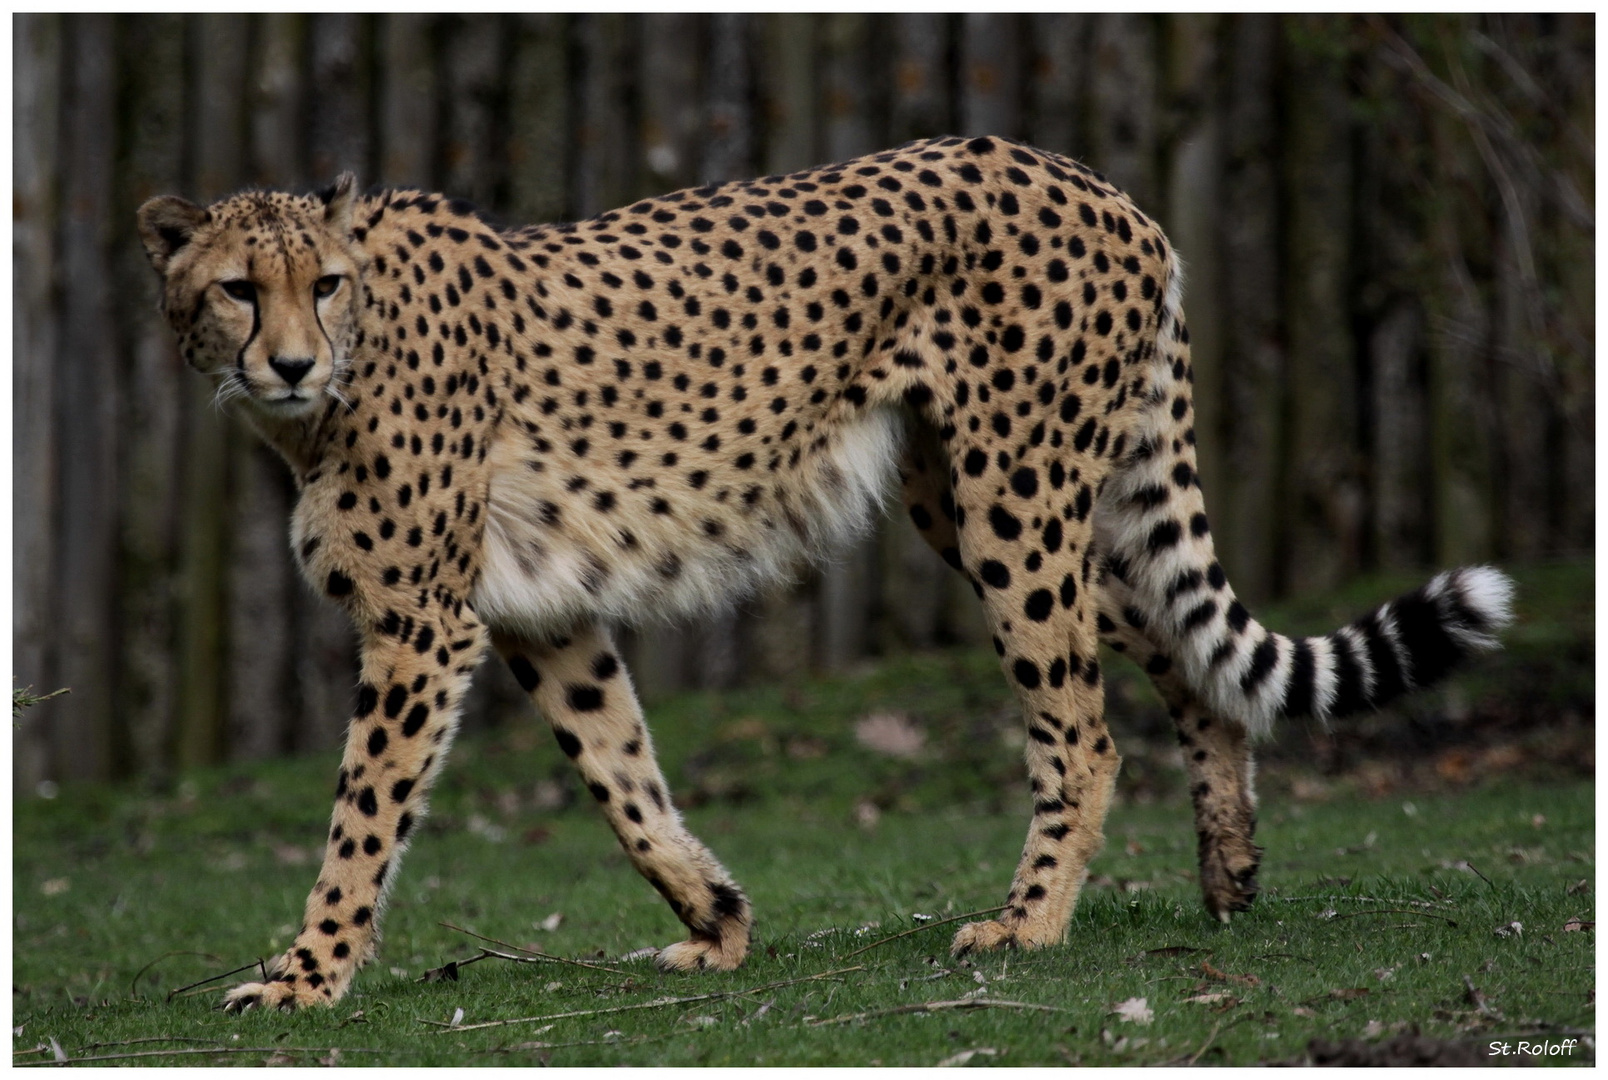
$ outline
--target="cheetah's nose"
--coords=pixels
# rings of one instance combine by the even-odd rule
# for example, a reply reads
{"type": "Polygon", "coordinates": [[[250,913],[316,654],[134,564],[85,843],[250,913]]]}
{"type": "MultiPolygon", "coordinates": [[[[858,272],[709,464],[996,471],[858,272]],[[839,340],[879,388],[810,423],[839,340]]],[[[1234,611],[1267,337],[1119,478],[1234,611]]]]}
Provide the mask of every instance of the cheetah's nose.
{"type": "Polygon", "coordinates": [[[290,386],[294,387],[314,366],[314,360],[310,358],[290,358],[274,357],[269,359],[269,366],[290,386]]]}

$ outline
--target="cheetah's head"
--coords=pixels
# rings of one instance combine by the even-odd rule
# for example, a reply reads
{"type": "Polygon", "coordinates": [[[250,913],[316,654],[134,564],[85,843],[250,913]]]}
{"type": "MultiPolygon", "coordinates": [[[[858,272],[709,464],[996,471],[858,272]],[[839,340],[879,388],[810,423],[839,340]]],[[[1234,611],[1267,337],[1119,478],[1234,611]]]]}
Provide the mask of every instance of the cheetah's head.
{"type": "Polygon", "coordinates": [[[204,208],[172,196],[150,199],[138,211],[139,231],[151,263],[163,280],[161,311],[178,336],[182,354],[197,370],[220,377],[219,401],[242,397],[263,418],[293,419],[312,413],[325,395],[338,399],[356,330],[363,260],[350,235],[356,179],[348,172],[318,196],[296,196],[275,192],[245,192],[204,208]]]}

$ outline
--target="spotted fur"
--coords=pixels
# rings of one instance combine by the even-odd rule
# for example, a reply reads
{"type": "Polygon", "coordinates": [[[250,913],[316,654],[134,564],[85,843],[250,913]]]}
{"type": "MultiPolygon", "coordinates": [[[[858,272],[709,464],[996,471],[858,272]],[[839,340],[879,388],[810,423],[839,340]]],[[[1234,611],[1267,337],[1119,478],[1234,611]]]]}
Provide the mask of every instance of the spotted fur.
{"type": "Polygon", "coordinates": [[[1144,665],[1170,705],[1190,770],[1207,907],[1225,917],[1254,897],[1257,857],[1248,737],[1282,714],[1339,717],[1436,678],[1461,654],[1490,647],[1507,618],[1508,582],[1492,569],[1459,570],[1325,638],[1289,639],[1265,631],[1236,600],[1214,556],[1195,467],[1189,352],[1178,260],[1159,228],[1101,176],[1069,160],[1005,140],[945,138],[806,172],[672,193],[572,225],[499,229],[463,203],[408,190],[358,197],[348,175],[317,197],[248,191],[204,209],[170,197],[144,205],[139,222],[181,350],[287,459],[301,488],[291,538],[303,575],[351,615],[362,638],[362,667],[323,865],[295,942],[263,981],[235,988],[228,1005],[293,1007],[338,1000],[375,947],[378,912],[450,744],[469,677],[491,642],[550,723],[636,868],[663,894],[689,935],[660,954],[667,968],[735,968],[748,952],[751,918],[745,895],[676,814],[630,681],[604,626],[705,610],[787,577],[867,526],[898,475],[911,520],[982,598],[1005,673],[1023,704],[1034,811],[1023,856],[1000,917],[961,928],[955,951],[1061,941],[1102,829],[1120,761],[1103,717],[1101,638],[1144,665]]]}

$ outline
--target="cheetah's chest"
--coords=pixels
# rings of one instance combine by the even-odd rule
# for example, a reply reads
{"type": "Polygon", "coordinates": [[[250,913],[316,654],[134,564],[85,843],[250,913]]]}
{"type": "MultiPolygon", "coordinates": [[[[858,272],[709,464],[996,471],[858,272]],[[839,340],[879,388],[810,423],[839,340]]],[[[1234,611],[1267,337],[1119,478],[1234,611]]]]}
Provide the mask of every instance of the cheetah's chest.
{"type": "MultiPolygon", "coordinates": [[[[788,475],[778,477],[757,506],[722,495],[718,479],[697,493],[680,492],[674,515],[652,514],[647,493],[639,499],[623,495],[608,514],[552,477],[562,470],[534,471],[516,437],[503,440],[492,450],[482,570],[471,601],[476,613],[490,625],[537,636],[564,633],[579,620],[599,618],[626,624],[668,620],[716,609],[796,576],[806,563],[828,559],[869,527],[891,488],[904,437],[900,417],[890,410],[873,410],[832,428],[821,447],[788,475]]],[[[589,487],[628,488],[599,465],[589,487]]]]}

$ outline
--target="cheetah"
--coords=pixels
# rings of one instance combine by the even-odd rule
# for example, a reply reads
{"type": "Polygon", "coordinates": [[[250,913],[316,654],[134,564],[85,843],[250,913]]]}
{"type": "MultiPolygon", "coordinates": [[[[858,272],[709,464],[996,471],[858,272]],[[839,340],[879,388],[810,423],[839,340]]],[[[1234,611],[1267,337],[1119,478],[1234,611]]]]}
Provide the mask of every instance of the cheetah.
{"type": "Polygon", "coordinates": [[[1214,555],[1196,463],[1181,262],[1158,227],[1101,175],[1069,159],[1001,138],[945,137],[809,171],[678,191],[574,224],[499,228],[465,202],[411,190],[360,195],[350,173],[316,196],[249,190],[203,208],[172,196],[147,201],[137,220],[180,351],[288,462],[299,488],[290,541],[305,579],[349,613],[361,638],[361,668],[323,861],[296,939],[265,976],[227,993],[230,1010],[333,1004],[376,950],[379,913],[452,740],[468,681],[490,644],[550,724],[634,866],[664,897],[688,936],[658,953],[664,969],[735,969],[749,952],[752,918],[746,895],[677,813],[609,626],[705,611],[792,575],[868,526],[898,477],[908,517],[982,600],[1004,674],[1021,701],[1033,808],[1025,847],[1001,912],[957,931],[954,953],[1061,943],[1103,828],[1121,758],[1104,723],[1100,641],[1134,658],[1161,690],[1186,756],[1206,908],[1224,920],[1253,902],[1258,864],[1250,740],[1282,716],[1343,717],[1433,681],[1509,623],[1511,583],[1490,567],[1456,569],[1328,636],[1291,639],[1263,628],[1237,599],[1214,555]]]}

